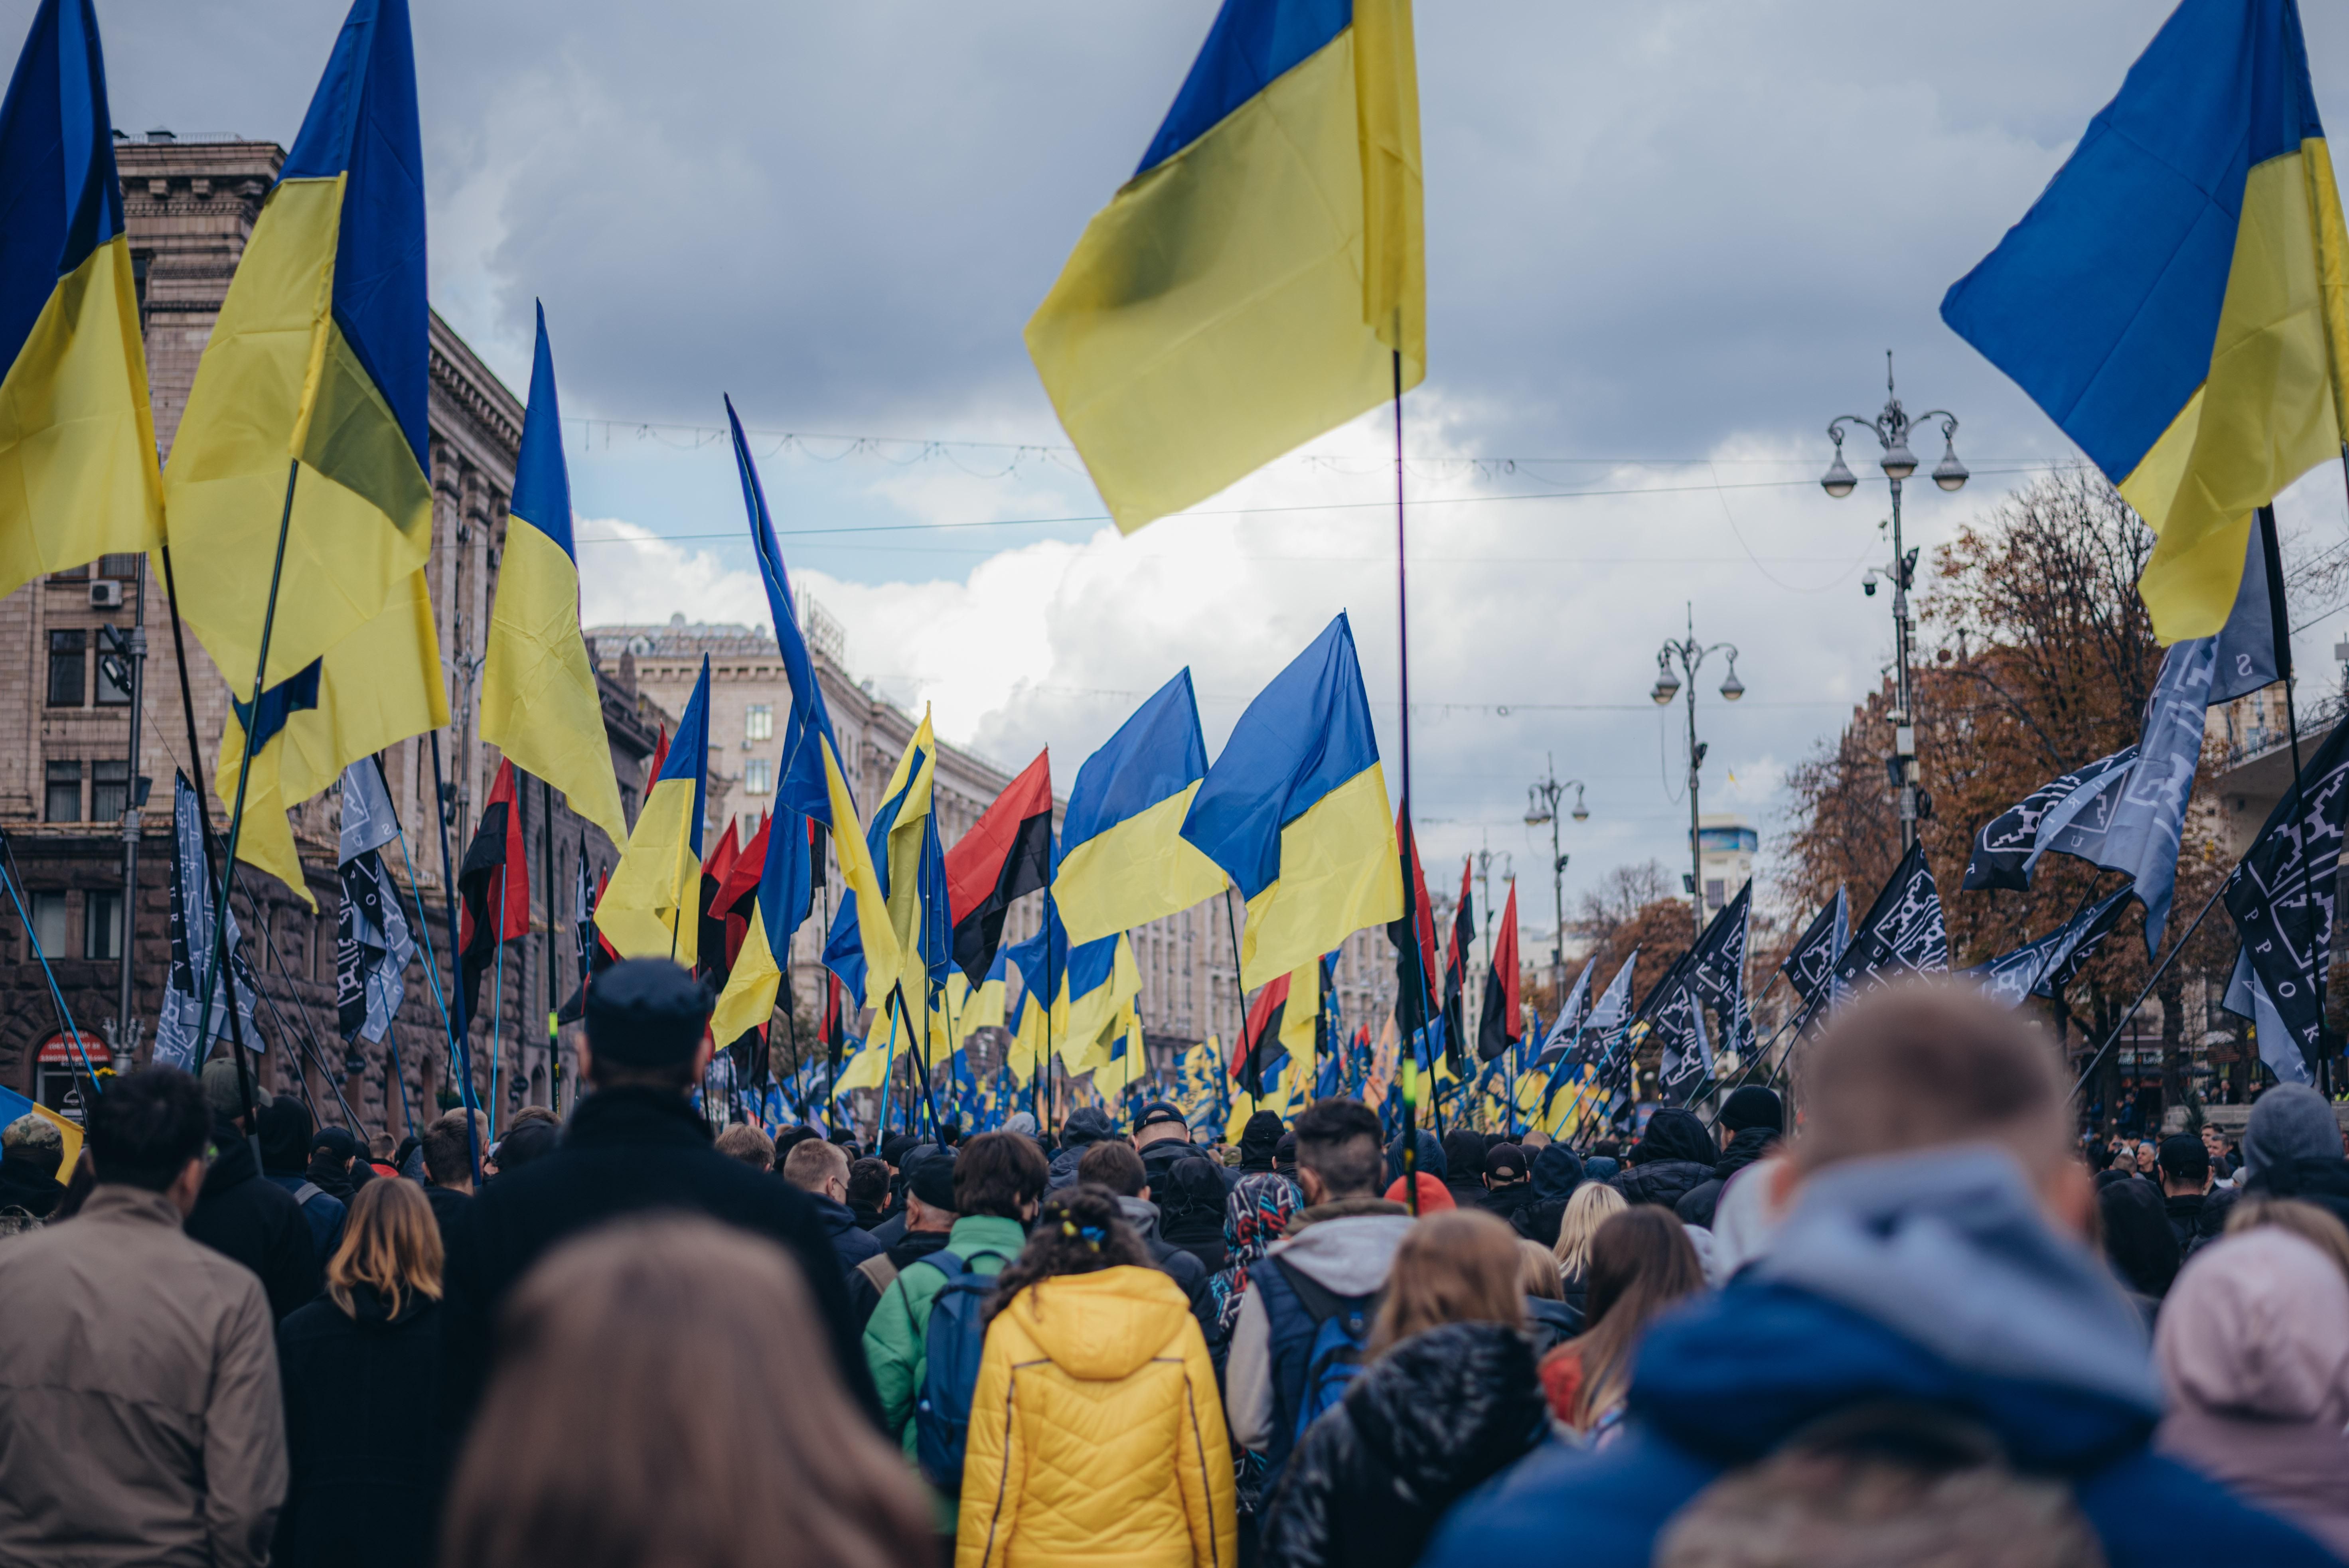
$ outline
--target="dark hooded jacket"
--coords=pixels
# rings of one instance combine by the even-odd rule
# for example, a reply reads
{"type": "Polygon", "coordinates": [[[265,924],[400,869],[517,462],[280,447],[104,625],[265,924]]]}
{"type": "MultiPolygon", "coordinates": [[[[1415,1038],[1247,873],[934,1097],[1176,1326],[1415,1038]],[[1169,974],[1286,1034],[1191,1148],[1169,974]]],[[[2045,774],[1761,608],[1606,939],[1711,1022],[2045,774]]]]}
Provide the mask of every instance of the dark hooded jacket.
{"type": "Polygon", "coordinates": [[[1513,1222],[1519,1234],[1548,1247],[1556,1244],[1565,1210],[1584,1176],[1581,1160],[1567,1146],[1554,1142],[1538,1150],[1531,1163],[1531,1195],[1520,1207],[1513,1222]]]}
{"type": "Polygon", "coordinates": [[[1552,1561],[1569,1541],[1576,1568],[1646,1568],[1671,1516],[1730,1469],[1751,1465],[1828,1416],[1888,1400],[1940,1408],[1992,1431],[2020,1470],[2064,1480],[2111,1563],[2139,1568],[2194,1568],[2215,1562],[2313,1568],[2333,1559],[2300,1531],[2251,1508],[2148,1446],[2164,1403],[2139,1322],[2102,1266],[2080,1244],[2048,1227],[2029,1181],[2003,1153],[1976,1149],[1932,1150],[1836,1165],[1814,1175],[1769,1253],[1717,1295],[1699,1297],[1661,1315],[1644,1336],[1619,1439],[1594,1452],[1548,1448],[1452,1512],[1423,1561],[1431,1568],[1552,1561]]]}
{"type": "Polygon", "coordinates": [[[1773,1127],[1754,1127],[1738,1130],[1713,1166],[1712,1176],[1685,1193],[1675,1206],[1676,1213],[1684,1222],[1710,1229],[1722,1190],[1731,1177],[1763,1158],[1781,1140],[1782,1134],[1773,1127]]]}
{"type": "Polygon", "coordinates": [[[1116,1136],[1116,1130],[1106,1112],[1092,1107],[1084,1107],[1071,1113],[1061,1130],[1061,1147],[1050,1158],[1047,1192],[1060,1191],[1078,1184],[1077,1168],[1084,1150],[1095,1143],[1116,1136]]]}
{"type": "Polygon", "coordinates": [[[802,1193],[816,1212],[819,1222],[826,1233],[843,1274],[868,1258],[887,1251],[874,1236],[857,1226],[855,1215],[845,1204],[819,1193],[802,1193]]]}
{"type": "Polygon", "coordinates": [[[29,1161],[0,1161],[0,1210],[20,1208],[36,1219],[46,1219],[54,1212],[65,1195],[65,1184],[36,1168],[29,1161]]]}
{"type": "Polygon", "coordinates": [[[2180,1266],[2180,1253],[2161,1195],[2149,1182],[2127,1180],[2109,1185],[2097,1193],[2106,1253],[2125,1285],[2151,1305],[2166,1295],[2180,1266]]]}
{"type": "Polygon", "coordinates": [[[437,1411],[440,1329],[439,1303],[412,1291],[405,1294],[397,1315],[373,1285],[354,1285],[352,1315],[323,1296],[289,1316],[278,1331],[278,1356],[285,1410],[289,1482],[271,1562],[296,1568],[427,1568],[435,1555],[433,1509],[450,1452],[437,1411]]]}
{"type": "Polygon", "coordinates": [[[1630,1166],[1612,1181],[1629,1203],[1651,1203],[1674,1210],[1681,1198],[1711,1178],[1721,1150],[1712,1134],[1695,1115],[1683,1109],[1665,1109],[1655,1111],[1643,1136],[1629,1153],[1630,1166]]]}
{"type": "Polygon", "coordinates": [[[1454,1130],[1443,1141],[1444,1161],[1443,1181],[1457,1208],[1469,1209],[1483,1207],[1489,1193],[1483,1181],[1485,1145],[1482,1135],[1465,1129],[1454,1130]]]}
{"type": "MultiPolygon", "coordinates": [[[[1446,1163],[1441,1144],[1433,1132],[1423,1128],[1417,1130],[1414,1143],[1416,1153],[1416,1169],[1419,1173],[1432,1175],[1441,1181],[1446,1176],[1446,1163]]],[[[1399,1130],[1388,1142],[1385,1160],[1386,1181],[1389,1186],[1402,1178],[1403,1162],[1402,1133],[1399,1130]]]]}
{"type": "MultiPolygon", "coordinates": [[[[1262,1521],[1262,1563],[1268,1568],[1407,1568],[1417,1561],[1438,1522],[1454,1502],[1536,1449],[1547,1432],[1547,1412],[1530,1346],[1517,1332],[1490,1323],[1446,1325],[1411,1337],[1356,1377],[1341,1402],[1313,1423],[1294,1450],[1262,1521]]],[[[1553,1550],[1524,1559],[1541,1562],[1556,1555],[1553,1550]]]]}
{"type": "Polygon", "coordinates": [[[1275,1171],[1275,1153],[1285,1130],[1277,1113],[1268,1110],[1259,1110],[1252,1114],[1243,1128],[1238,1146],[1240,1160],[1234,1177],[1275,1171]]]}
{"type": "Polygon", "coordinates": [[[1182,1156],[1154,1169],[1145,1156],[1152,1196],[1164,1216],[1160,1232],[1166,1242],[1193,1254],[1211,1275],[1228,1265],[1229,1253],[1224,1235],[1225,1212],[1229,1189],[1222,1168],[1186,1144],[1163,1145],[1182,1151],[1182,1156]]]}
{"type": "Polygon", "coordinates": [[[682,1096],[655,1088],[599,1088],[579,1103],[555,1151],[487,1186],[447,1222],[448,1254],[444,1284],[443,1416],[453,1434],[462,1433],[487,1383],[497,1315],[509,1291],[541,1256],[564,1239],[610,1220],[661,1210],[698,1213],[774,1242],[792,1255],[804,1276],[838,1374],[858,1405],[878,1424],[878,1406],[833,1245],[805,1193],[715,1151],[708,1125],[682,1096]]]}
{"type": "Polygon", "coordinates": [[[215,1117],[213,1134],[214,1158],[185,1226],[186,1234],[245,1265],[260,1277],[277,1323],[318,1295],[324,1278],[310,1224],[291,1193],[263,1175],[251,1144],[231,1121],[215,1117]]]}

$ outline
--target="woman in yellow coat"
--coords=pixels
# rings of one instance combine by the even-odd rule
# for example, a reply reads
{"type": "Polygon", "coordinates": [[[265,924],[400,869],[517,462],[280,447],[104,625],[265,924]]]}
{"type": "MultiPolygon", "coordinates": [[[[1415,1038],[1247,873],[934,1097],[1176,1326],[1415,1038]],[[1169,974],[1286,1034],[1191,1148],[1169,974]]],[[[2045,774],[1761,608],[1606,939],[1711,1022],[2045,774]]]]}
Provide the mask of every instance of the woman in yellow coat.
{"type": "Polygon", "coordinates": [[[968,1426],[957,1540],[957,1568],[1237,1568],[1232,1466],[1220,1398],[1205,1341],[1182,1289],[1150,1264],[1147,1251],[1105,1190],[1081,1186],[1047,1201],[1024,1253],[1000,1274],[968,1426]]]}

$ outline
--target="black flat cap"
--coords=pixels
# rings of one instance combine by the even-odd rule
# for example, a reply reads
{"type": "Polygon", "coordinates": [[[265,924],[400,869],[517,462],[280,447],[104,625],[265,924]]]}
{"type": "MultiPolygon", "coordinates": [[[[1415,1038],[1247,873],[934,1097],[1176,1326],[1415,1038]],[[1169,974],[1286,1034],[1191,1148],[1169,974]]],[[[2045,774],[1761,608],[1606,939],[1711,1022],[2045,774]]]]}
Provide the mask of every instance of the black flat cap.
{"type": "Polygon", "coordinates": [[[689,1062],[705,1034],[712,1003],[707,986],[680,965],[663,958],[621,960],[597,976],[585,999],[585,1016],[588,1043],[595,1057],[623,1066],[645,1069],[689,1062]]]}

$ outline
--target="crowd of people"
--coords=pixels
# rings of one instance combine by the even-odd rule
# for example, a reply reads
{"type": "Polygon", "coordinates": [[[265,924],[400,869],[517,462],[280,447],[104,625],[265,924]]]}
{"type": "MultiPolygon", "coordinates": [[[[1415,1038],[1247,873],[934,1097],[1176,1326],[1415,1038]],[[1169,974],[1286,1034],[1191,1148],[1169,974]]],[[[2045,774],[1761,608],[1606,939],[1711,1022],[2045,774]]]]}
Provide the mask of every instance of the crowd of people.
{"type": "Polygon", "coordinates": [[[709,1129],[692,1097],[711,1056],[706,991],[680,967],[647,959],[613,965],[585,997],[585,1096],[565,1119],[449,1111],[403,1145],[313,1125],[299,1099],[259,1094],[233,1061],[124,1074],[95,1099],[73,1169],[53,1123],[28,1117],[0,1140],[0,1562],[388,1568],[747,1568],[751,1563],[993,1568],[1108,1561],[1158,1568],[1477,1568],[1495,1560],[1619,1565],[2324,1563],[2349,1560],[2349,1169],[2333,1106],[2308,1088],[2269,1088],[2234,1147],[2210,1130],[2145,1145],[2082,1140],[2058,1055],[2031,1022],[1960,986],[1917,983],[1852,1002],[1798,1053],[1795,1129],[1778,1093],[1754,1086],[1584,1147],[1453,1129],[1395,1133],[1350,1099],[1249,1119],[1235,1148],[1203,1145],[1174,1105],[1143,1104],[1123,1129],[1098,1108],[965,1137],[954,1125],[861,1142],[815,1127],[709,1129]]]}

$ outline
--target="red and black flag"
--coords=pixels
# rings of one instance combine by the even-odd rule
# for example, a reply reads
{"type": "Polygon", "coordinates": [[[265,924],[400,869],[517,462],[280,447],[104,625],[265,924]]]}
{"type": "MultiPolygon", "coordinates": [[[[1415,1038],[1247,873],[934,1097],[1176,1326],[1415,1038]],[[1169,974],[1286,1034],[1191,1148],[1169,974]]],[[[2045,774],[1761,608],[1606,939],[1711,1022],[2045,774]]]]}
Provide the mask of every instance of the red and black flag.
{"type": "Polygon", "coordinates": [[[475,1016],[481,976],[493,965],[500,943],[525,937],[530,932],[529,884],[524,834],[514,770],[511,761],[502,761],[490,796],[458,875],[461,906],[459,942],[464,1018],[475,1016]]]}
{"type": "Polygon", "coordinates": [[[844,988],[837,975],[827,968],[825,972],[825,999],[822,1030],[822,1038],[831,1073],[836,1078],[847,1037],[847,1024],[844,988]]]}
{"type": "Polygon", "coordinates": [[[588,862],[583,847],[578,870],[576,929],[581,975],[577,988],[557,1011],[558,1024],[572,1024],[583,1021],[585,995],[595,977],[618,961],[618,954],[594,923],[594,911],[610,880],[608,872],[598,877],[592,898],[587,891],[588,862]]]}
{"type": "Polygon", "coordinates": [[[1444,1008],[1446,1057],[1455,1074],[1464,1070],[1464,993],[1469,955],[1474,947],[1475,930],[1471,892],[1473,862],[1464,857],[1463,879],[1444,965],[1444,1008]]]}
{"type": "Polygon", "coordinates": [[[1388,935],[1397,953],[1397,1027],[1407,1042],[1436,1016],[1434,938],[1431,904],[1407,806],[1398,811],[1397,834],[1411,902],[1403,915],[1387,925],[1388,935]]]}
{"type": "Polygon", "coordinates": [[[944,858],[951,917],[953,960],[975,989],[984,984],[999,945],[1008,908],[1016,898],[1048,886],[1052,873],[1052,795],[1047,750],[1013,780],[944,858]]]}
{"type": "Polygon", "coordinates": [[[736,823],[730,820],[725,832],[714,849],[704,857],[699,885],[699,932],[697,944],[696,972],[709,979],[721,992],[729,976],[734,949],[727,944],[720,900],[723,887],[742,859],[736,823]]]}
{"type": "Polygon", "coordinates": [[[1265,1070],[1268,1064],[1277,1076],[1286,1058],[1282,1039],[1292,981],[1291,974],[1281,974],[1267,984],[1259,992],[1246,1018],[1232,1072],[1250,1096],[1260,1099],[1264,1092],[1265,1070]]]}
{"type": "Polygon", "coordinates": [[[1511,880],[1501,922],[1495,937],[1485,988],[1478,1038],[1478,1059],[1490,1062],[1519,1040],[1523,1034],[1516,885],[1511,880]]]}

